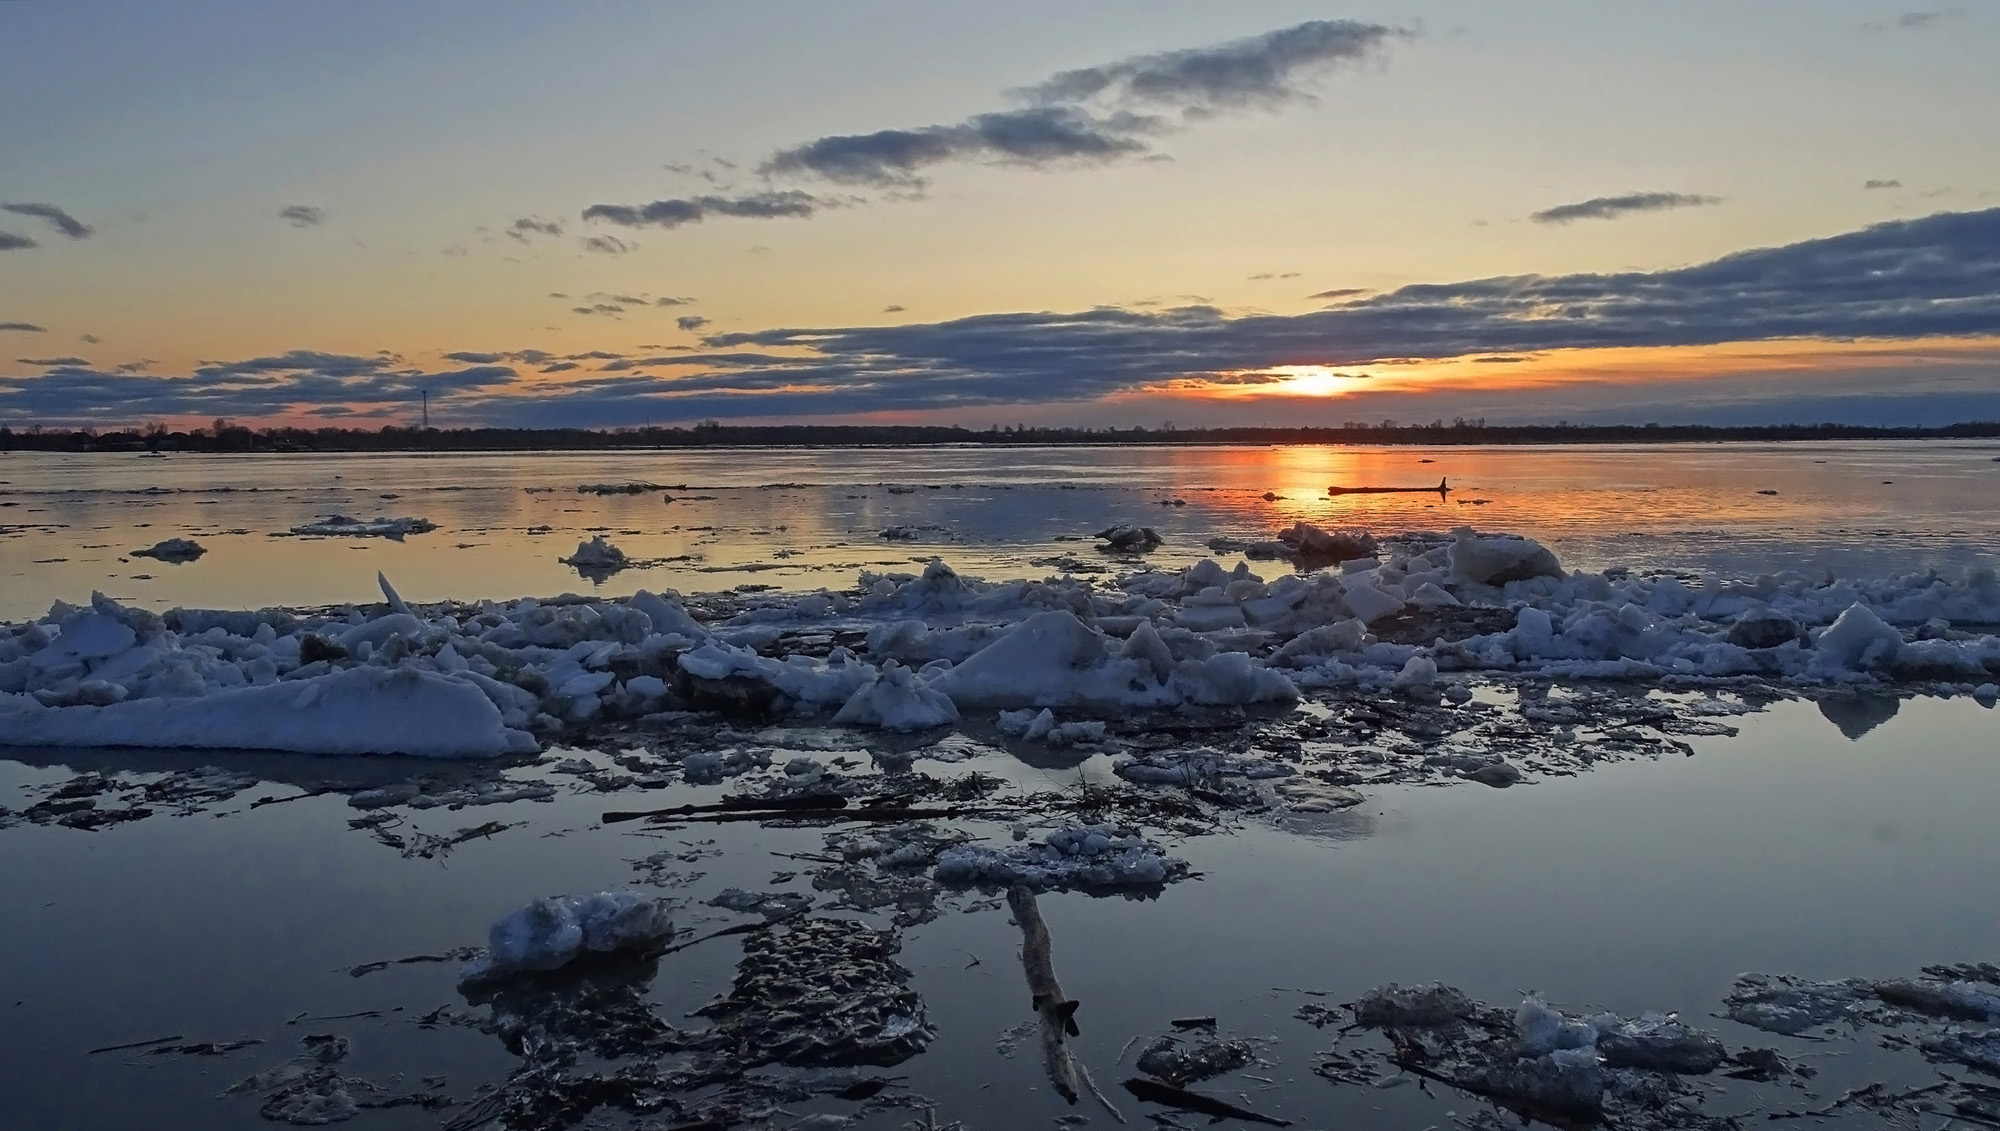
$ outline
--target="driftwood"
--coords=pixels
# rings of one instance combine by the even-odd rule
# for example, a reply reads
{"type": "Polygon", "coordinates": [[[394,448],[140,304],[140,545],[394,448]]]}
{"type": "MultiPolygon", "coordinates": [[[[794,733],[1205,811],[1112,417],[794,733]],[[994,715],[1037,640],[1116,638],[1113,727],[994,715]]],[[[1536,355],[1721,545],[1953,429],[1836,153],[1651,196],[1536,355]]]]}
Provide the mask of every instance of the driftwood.
{"type": "Polygon", "coordinates": [[[848,798],[837,796],[812,796],[808,797],[773,799],[733,798],[710,804],[693,804],[644,811],[608,811],[601,816],[602,823],[609,824],[644,819],[682,818],[710,814],[747,813],[760,816],[802,811],[809,812],[835,811],[846,808],[849,803],[848,798]]]}
{"type": "Polygon", "coordinates": [[[1027,885],[1016,884],[1008,890],[1007,901],[1023,933],[1022,961],[1031,997],[1031,1006],[1038,1017],[1046,1068],[1053,1087],[1071,1104],[1077,1104],[1082,1090],[1088,1090],[1121,1125],[1126,1119],[1095,1086],[1084,1066],[1070,1054],[1065,1038],[1080,1034],[1074,1018],[1079,1003],[1064,996],[1053,969],[1051,935],[1039,912],[1034,892],[1027,885]]]}
{"type": "Polygon", "coordinates": [[[990,815],[1005,811],[983,806],[919,807],[888,803],[906,801],[905,797],[892,797],[856,805],[841,796],[815,796],[767,800],[733,799],[710,805],[688,805],[645,811],[607,811],[600,819],[605,825],[644,819],[653,824],[676,823],[722,823],[792,819],[807,820],[820,819],[844,822],[902,822],[943,818],[990,815]]]}
{"type": "Polygon", "coordinates": [[[1123,1085],[1136,1099],[1172,1107],[1192,1113],[1210,1116],[1216,1121],[1229,1118],[1279,1127],[1289,1127],[1290,1121],[1260,1114],[1213,1097],[1143,1077],[1133,1077],[1123,1081],[1123,1085]]]}
{"type": "Polygon", "coordinates": [[[1452,490],[1448,485],[1448,479],[1442,477],[1437,487],[1348,486],[1335,485],[1328,488],[1328,494],[1336,496],[1354,494],[1411,493],[1437,493],[1441,495],[1447,494],[1452,490]]]}

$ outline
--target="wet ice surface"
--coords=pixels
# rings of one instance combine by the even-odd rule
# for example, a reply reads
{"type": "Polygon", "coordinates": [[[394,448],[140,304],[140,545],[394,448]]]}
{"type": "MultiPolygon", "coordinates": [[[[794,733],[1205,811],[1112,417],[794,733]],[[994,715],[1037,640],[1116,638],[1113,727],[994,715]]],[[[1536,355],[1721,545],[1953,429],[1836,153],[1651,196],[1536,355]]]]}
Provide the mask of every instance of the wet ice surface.
{"type": "Polygon", "coordinates": [[[97,590],[163,607],[298,606],[373,599],[372,574],[385,569],[412,601],[672,588],[693,592],[750,584],[805,590],[849,581],[860,568],[902,568],[940,554],[973,575],[1022,576],[1032,560],[1110,570],[1090,535],[1121,523],[1153,527],[1165,541],[1150,560],[1178,567],[1208,554],[1208,539],[1262,540],[1300,520],[1326,527],[1358,525],[1382,534],[1472,524],[1541,538],[1573,569],[1619,566],[1751,574],[1775,567],[1876,574],[1988,562],[2000,530],[2000,446],[1987,441],[1555,448],[1118,448],[727,451],[599,454],[242,456],[0,454],[0,617],[15,619],[97,590]],[[438,529],[402,537],[291,536],[292,529],[331,517],[428,519],[438,529]],[[601,534],[645,567],[583,574],[558,561],[601,534]],[[1329,485],[1430,483],[1445,474],[1457,489],[1448,501],[1426,494],[1327,496],[1329,485]],[[171,537],[193,538],[208,552],[184,564],[128,556],[171,537]],[[595,487],[648,485],[638,493],[599,493],[595,487]]]}
{"type": "MultiPolygon", "coordinates": [[[[1131,824],[1197,874],[1159,887],[1045,890],[1036,898],[1079,1032],[1065,1046],[1130,1120],[1161,1110],[1118,1087],[1158,1038],[1249,1043],[1254,1059],[1187,1088],[1302,1127],[1419,1126],[1474,1120],[1486,1102],[1397,1070],[1388,1038],[1354,1031],[1339,1007],[1379,985],[1444,982],[1508,1015],[1529,991],[1574,1018],[1673,1011],[1735,1053],[1767,1047],[1816,1074],[1756,1081],[1711,1074],[1684,1081],[1711,1115],[1818,1110],[1875,1081],[1891,1096],[1977,1071],[1924,1059],[1932,1027],[1865,1028],[1831,1041],[1769,1033],[1720,1016],[1743,970],[1816,980],[1921,978],[1925,965],[1993,961],[2000,939],[1988,873],[2000,850],[2000,765],[1991,711],[1962,698],[1779,704],[1728,720],[1741,734],[1697,734],[1613,750],[1592,772],[1497,790],[1409,759],[1387,785],[1362,781],[1360,804],[1279,813],[1205,800],[1177,784],[1126,784],[1103,753],[1024,745],[994,730],[925,742],[811,728],[728,728],[710,721],[507,765],[203,754],[216,770],[191,781],[186,755],[15,752],[0,768],[0,802],[19,812],[56,793],[157,786],[153,815],[94,829],[31,820],[0,832],[0,899],[11,908],[0,967],[10,1024],[0,1030],[15,1117],[25,1126],[253,1127],[281,1089],[221,1097],[250,1076],[313,1054],[301,1040],[330,1033],[350,1046],[335,1067],[351,1100],[409,1105],[359,1109],[355,1127],[431,1127],[474,1110],[483,1086],[517,1080],[487,1105],[531,1127],[548,1094],[519,1088],[519,1070],[565,1038],[587,1042],[572,1070],[651,1064],[658,1073],[715,1071],[711,1040],[745,955],[773,952],[804,898],[807,921],[852,920],[895,935],[894,972],[841,982],[879,1006],[873,1034],[891,1052],[862,1062],[750,1068],[761,1050],[700,1093],[791,1112],[745,1126],[790,1127],[813,1112],[863,1116],[852,1127],[896,1128],[922,1116],[916,1097],[969,1127],[1055,1126],[1057,1116],[1111,1119],[1088,1095],[1072,1108],[1049,1085],[1003,890],[952,883],[928,863],[960,840],[1004,851],[1084,821],[1131,824]],[[495,921],[533,897],[627,889],[670,902],[678,940],[775,920],[770,932],[721,936],[651,960],[594,967],[588,978],[463,994],[458,974],[495,921]],[[992,805],[997,813],[933,820],[925,837],[888,822],[600,822],[605,813],[836,792],[845,779],[859,799],[890,791],[924,773],[918,805],[992,805]],[[704,749],[731,749],[771,765],[723,785],[689,786],[674,764],[704,749]],[[833,1095],[875,1075],[907,1078],[865,1101],[833,1095]],[[167,1052],[86,1050],[173,1035],[167,1052]],[[444,803],[377,805],[385,793],[444,803]],[[1173,1024],[1210,1016],[1213,1030],[1173,1024]]],[[[1885,1112],[1851,1100],[1828,1117],[1906,1127],[1925,1094],[1885,1112]]],[[[758,1048],[815,1031],[797,1023],[761,1032],[750,1014],[758,1048]]],[[[1421,741],[1378,720],[1372,749],[1421,741]]],[[[1314,757],[1266,732],[1260,745],[1278,760],[1314,757]]],[[[1475,701],[1518,713],[1516,692],[1496,687],[1475,701]]],[[[1259,779],[1216,777],[1216,795],[1259,779]]],[[[615,1105],[590,1125],[625,1125],[615,1105]]]]}

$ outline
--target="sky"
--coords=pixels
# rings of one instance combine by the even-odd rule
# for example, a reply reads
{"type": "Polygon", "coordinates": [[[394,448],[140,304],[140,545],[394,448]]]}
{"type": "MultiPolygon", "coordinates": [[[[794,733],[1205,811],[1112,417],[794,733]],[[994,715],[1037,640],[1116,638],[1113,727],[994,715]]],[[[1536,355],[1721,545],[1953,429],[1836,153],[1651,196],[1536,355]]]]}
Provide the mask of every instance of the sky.
{"type": "Polygon", "coordinates": [[[0,2],[0,424],[115,427],[211,421],[375,428],[416,423],[426,394],[434,425],[634,427],[706,420],[1137,426],[1427,421],[1934,424],[2000,417],[2000,17],[2000,4],[1919,7],[1863,0],[1266,2],[738,3],[343,2],[0,2]]]}

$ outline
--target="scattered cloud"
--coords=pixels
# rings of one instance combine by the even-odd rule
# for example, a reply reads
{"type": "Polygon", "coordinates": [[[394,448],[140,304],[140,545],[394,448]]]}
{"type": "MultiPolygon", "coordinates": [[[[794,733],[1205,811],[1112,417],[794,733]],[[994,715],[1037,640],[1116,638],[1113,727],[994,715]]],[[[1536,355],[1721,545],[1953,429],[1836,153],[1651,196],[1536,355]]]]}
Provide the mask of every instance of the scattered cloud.
{"type": "Polygon", "coordinates": [[[691,332],[699,331],[710,324],[710,319],[695,315],[688,315],[676,318],[676,324],[681,330],[691,332]]]}
{"type": "Polygon", "coordinates": [[[31,249],[39,246],[38,242],[28,237],[0,230],[0,251],[31,249]]]}
{"type": "Polygon", "coordinates": [[[1902,187],[1902,181],[1895,179],[1869,179],[1864,182],[1863,190],[1880,190],[1893,189],[1902,187]]]}
{"type": "Polygon", "coordinates": [[[571,312],[581,315],[616,315],[624,313],[626,308],[624,306],[612,303],[596,303],[586,306],[574,306],[571,312]]]}
{"type": "Polygon", "coordinates": [[[1896,27],[1908,30],[1921,30],[1942,22],[1958,18],[1965,14],[1958,7],[1948,9],[1911,11],[1899,15],[1894,22],[1896,27]]]}
{"type": "Polygon", "coordinates": [[[79,334],[79,339],[87,344],[99,344],[102,340],[97,336],[89,333],[79,334]]]}
{"type": "Polygon", "coordinates": [[[86,359],[74,357],[58,357],[54,358],[19,358],[15,360],[20,364],[43,368],[63,366],[86,366],[90,363],[86,359]]]}
{"type": "Polygon", "coordinates": [[[626,254],[637,249],[637,245],[610,235],[585,237],[581,242],[585,250],[602,254],[617,255],[626,254]]]}
{"type": "Polygon", "coordinates": [[[1644,192],[1594,198],[1581,202],[1561,205],[1531,214],[1530,219],[1541,224],[1562,224],[1585,219],[1614,219],[1630,214],[1720,204],[1720,197],[1669,192],[1644,192]]]}
{"type": "Polygon", "coordinates": [[[810,217],[825,208],[837,206],[837,202],[798,190],[768,190],[740,196],[704,195],[692,197],[656,200],[643,205],[596,204],[585,209],[581,217],[587,221],[602,221],[626,227],[658,227],[670,229],[703,221],[712,216],[762,219],[810,217]]]}
{"type": "Polygon", "coordinates": [[[696,301],[693,297],[683,296],[661,296],[654,300],[656,306],[667,307],[689,305],[696,301]]]}
{"type": "Polygon", "coordinates": [[[24,322],[12,321],[0,321],[0,332],[44,332],[44,327],[24,322]]]}
{"type": "Polygon", "coordinates": [[[45,203],[0,203],[0,210],[45,220],[65,236],[74,239],[83,239],[93,234],[93,229],[79,220],[60,207],[45,203]]]}
{"type": "Polygon", "coordinates": [[[1059,73],[1036,85],[1011,92],[1019,107],[976,114],[954,123],[823,137],[774,153],[758,170],[769,177],[811,176],[838,184],[883,189],[921,190],[927,169],[951,163],[974,162],[1040,168],[1099,165],[1127,158],[1157,156],[1155,137],[1230,112],[1273,110],[1312,99],[1311,84],[1331,70],[1373,57],[1392,39],[1411,36],[1406,30],[1349,20],[1317,20],[1213,46],[1143,56],[1059,73]]]}
{"type": "Polygon", "coordinates": [[[905,306],[892,304],[883,308],[883,313],[898,313],[906,311],[905,306]]]}
{"type": "Polygon", "coordinates": [[[288,205],[279,210],[278,216],[296,228],[316,227],[323,223],[327,216],[325,209],[316,206],[302,205],[288,205]]]}
{"type": "Polygon", "coordinates": [[[1300,272],[1271,273],[1267,272],[1252,275],[1248,277],[1248,281],[1259,281],[1286,280],[1300,277],[1300,272]]]}
{"type": "Polygon", "coordinates": [[[1336,288],[1313,293],[1307,298],[1316,299],[1332,299],[1343,298],[1370,293],[1369,288],[1336,288]]]}
{"type": "Polygon", "coordinates": [[[534,218],[521,218],[514,221],[506,230],[504,234],[520,243],[528,244],[534,236],[560,237],[564,232],[559,222],[541,220],[534,218]]]}

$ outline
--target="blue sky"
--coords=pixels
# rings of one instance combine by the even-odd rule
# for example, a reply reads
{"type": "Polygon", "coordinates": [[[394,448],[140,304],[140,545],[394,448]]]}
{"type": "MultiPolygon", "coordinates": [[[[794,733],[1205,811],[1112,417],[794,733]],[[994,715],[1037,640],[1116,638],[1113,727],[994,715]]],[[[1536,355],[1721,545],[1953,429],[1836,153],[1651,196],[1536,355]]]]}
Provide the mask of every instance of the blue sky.
{"type": "Polygon", "coordinates": [[[0,421],[110,425],[213,417],[401,424],[426,388],[437,420],[622,425],[701,418],[1236,423],[1425,419],[2000,419],[2000,12],[1863,3],[1010,4],[526,4],[486,3],[0,4],[0,315],[0,421]],[[1746,283],[1717,261],[1771,272],[1746,283]]]}

